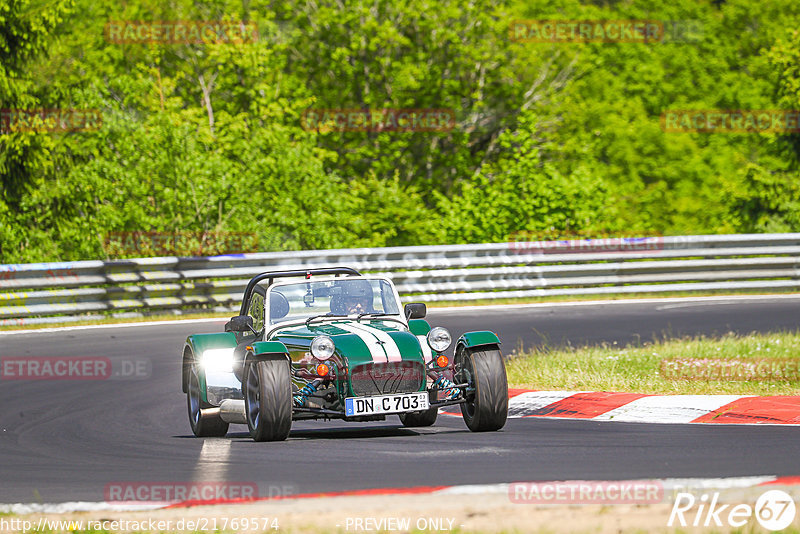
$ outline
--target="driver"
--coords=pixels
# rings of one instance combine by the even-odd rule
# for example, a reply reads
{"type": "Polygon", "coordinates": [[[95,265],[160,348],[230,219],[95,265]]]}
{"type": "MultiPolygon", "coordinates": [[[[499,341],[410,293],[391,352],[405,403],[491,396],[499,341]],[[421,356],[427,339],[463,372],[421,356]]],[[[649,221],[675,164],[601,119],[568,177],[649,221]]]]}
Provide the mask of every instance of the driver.
{"type": "Polygon", "coordinates": [[[371,284],[365,281],[347,281],[342,283],[342,305],[347,315],[360,314],[374,312],[372,304],[373,297],[371,284]]]}
{"type": "Polygon", "coordinates": [[[357,314],[361,314],[369,312],[371,307],[369,301],[370,299],[366,296],[344,296],[344,305],[348,315],[357,314]]]}

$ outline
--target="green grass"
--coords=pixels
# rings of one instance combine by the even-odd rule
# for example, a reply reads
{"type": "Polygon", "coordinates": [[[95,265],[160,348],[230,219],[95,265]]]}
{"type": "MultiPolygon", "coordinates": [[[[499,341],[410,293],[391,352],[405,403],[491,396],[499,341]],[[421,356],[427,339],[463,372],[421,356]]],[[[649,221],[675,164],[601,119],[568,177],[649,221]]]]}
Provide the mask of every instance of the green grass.
{"type": "Polygon", "coordinates": [[[724,380],[686,380],[665,378],[659,370],[663,359],[686,358],[789,359],[800,360],[800,336],[791,332],[742,336],[728,334],[719,339],[697,338],[664,341],[623,348],[612,346],[558,349],[554,350],[542,349],[518,355],[513,354],[507,364],[509,387],[545,390],[578,390],[673,394],[741,394],[764,395],[800,395],[800,380],[750,381],[724,380]]]}

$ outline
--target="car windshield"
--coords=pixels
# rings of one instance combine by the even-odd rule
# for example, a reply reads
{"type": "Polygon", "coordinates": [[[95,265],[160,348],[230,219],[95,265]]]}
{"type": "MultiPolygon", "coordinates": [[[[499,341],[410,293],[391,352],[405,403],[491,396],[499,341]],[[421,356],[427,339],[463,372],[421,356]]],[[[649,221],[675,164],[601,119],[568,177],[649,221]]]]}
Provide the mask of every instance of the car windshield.
{"type": "Polygon", "coordinates": [[[270,308],[269,312],[270,324],[288,321],[301,320],[320,315],[353,316],[367,314],[400,315],[400,308],[394,288],[390,282],[382,279],[342,278],[342,279],[322,281],[308,281],[273,286],[270,292],[270,308]]]}

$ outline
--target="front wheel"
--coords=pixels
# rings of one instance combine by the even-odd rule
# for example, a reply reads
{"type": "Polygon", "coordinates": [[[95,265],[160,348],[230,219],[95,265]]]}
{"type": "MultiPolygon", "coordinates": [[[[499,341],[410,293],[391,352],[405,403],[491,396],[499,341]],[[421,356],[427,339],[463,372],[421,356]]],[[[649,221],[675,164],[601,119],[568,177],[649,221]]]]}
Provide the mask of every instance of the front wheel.
{"type": "Polygon", "coordinates": [[[227,433],[229,424],[221,419],[217,414],[210,414],[206,413],[201,409],[208,406],[202,400],[200,389],[197,369],[193,365],[189,375],[187,393],[187,405],[190,424],[192,430],[195,436],[200,437],[224,437],[227,433]]]}
{"type": "Polygon", "coordinates": [[[438,407],[432,407],[427,410],[417,413],[405,413],[399,414],[400,422],[406,427],[423,427],[432,426],[436,421],[438,413],[438,407]]]}
{"type": "Polygon", "coordinates": [[[461,404],[462,415],[469,429],[474,432],[493,431],[501,429],[506,423],[508,411],[508,390],[505,366],[500,352],[497,348],[487,349],[476,349],[460,348],[454,362],[456,383],[467,383],[466,401],[461,404]]]}
{"type": "Polygon", "coordinates": [[[245,408],[248,427],[253,441],[279,441],[286,440],[291,430],[292,414],[292,392],[291,381],[287,361],[282,359],[249,362],[245,370],[245,408]]]}

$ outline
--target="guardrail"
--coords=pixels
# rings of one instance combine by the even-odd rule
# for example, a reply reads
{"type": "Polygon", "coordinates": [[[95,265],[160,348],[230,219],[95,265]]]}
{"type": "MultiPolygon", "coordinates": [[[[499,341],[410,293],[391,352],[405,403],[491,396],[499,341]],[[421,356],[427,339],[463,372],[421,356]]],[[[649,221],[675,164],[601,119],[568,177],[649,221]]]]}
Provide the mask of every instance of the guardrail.
{"type": "Polygon", "coordinates": [[[367,273],[383,273],[392,278],[403,298],[432,302],[526,297],[752,289],[766,291],[799,287],[800,234],[746,234],[523,242],[453,245],[254,253],[209,257],[166,257],[123,260],[0,265],[0,324],[23,324],[78,320],[111,312],[123,316],[192,311],[235,311],[247,281],[255,274],[266,271],[346,265],[367,273]]]}

